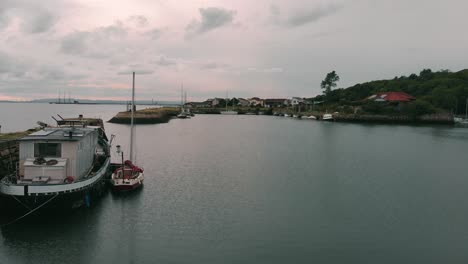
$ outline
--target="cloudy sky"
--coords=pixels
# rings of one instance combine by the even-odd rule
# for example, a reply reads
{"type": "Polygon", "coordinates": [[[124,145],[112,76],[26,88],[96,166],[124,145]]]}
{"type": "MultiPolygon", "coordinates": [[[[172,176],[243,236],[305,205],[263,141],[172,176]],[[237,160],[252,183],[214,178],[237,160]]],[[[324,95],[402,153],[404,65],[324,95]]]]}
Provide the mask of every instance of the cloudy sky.
{"type": "Polygon", "coordinates": [[[418,73],[422,68],[460,70],[468,67],[467,0],[330,0],[235,0],[200,1],[178,0],[71,0],[67,1],[55,0],[0,0],[0,100],[24,100],[57,97],[59,93],[70,93],[72,97],[92,99],[127,99],[130,95],[131,71],[137,71],[137,99],[173,100],[179,98],[181,83],[185,86],[190,100],[199,100],[211,97],[224,97],[228,90],[230,96],[241,97],[259,96],[264,97],[312,96],[320,93],[320,82],[329,71],[336,70],[341,78],[338,87],[347,87],[364,81],[418,73]]]}

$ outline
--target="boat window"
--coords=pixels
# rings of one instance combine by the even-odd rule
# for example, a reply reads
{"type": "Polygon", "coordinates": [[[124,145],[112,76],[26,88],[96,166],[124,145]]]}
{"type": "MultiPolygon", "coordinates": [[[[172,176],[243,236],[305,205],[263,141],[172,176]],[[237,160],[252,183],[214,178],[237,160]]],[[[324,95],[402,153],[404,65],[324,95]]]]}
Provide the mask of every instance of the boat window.
{"type": "Polygon", "coordinates": [[[35,143],[34,146],[34,156],[37,157],[61,157],[61,144],[59,143],[35,143]]]}

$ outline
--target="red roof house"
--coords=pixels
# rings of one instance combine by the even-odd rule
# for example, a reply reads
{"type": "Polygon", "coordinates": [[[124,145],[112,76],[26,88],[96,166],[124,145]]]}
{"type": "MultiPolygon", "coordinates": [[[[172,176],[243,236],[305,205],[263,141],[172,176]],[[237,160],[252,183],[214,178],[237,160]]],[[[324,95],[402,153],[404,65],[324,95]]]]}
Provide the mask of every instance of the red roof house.
{"type": "Polygon", "coordinates": [[[381,102],[409,102],[415,100],[416,98],[406,93],[402,92],[381,92],[376,94],[375,94],[367,98],[367,100],[371,100],[381,102]]]}

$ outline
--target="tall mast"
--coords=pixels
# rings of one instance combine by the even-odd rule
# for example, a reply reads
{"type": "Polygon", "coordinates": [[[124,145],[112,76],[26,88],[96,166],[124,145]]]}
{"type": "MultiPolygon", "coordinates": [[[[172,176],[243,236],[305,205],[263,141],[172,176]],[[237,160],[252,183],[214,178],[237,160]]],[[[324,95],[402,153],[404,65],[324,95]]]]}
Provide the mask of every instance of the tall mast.
{"type": "Polygon", "coordinates": [[[134,136],[133,138],[134,130],[134,117],[135,99],[135,72],[133,72],[132,92],[131,114],[131,122],[130,141],[130,161],[133,162],[133,144],[134,136]]]}
{"type": "Polygon", "coordinates": [[[180,103],[181,111],[183,111],[183,83],[181,83],[181,99],[180,103]]]}

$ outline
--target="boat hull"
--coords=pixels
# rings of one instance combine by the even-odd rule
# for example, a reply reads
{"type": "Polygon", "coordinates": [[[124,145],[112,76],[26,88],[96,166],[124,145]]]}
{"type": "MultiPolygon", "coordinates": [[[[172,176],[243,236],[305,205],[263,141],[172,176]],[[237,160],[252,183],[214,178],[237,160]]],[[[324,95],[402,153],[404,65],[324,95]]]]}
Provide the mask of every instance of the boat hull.
{"type": "Polygon", "coordinates": [[[112,190],[115,191],[120,192],[131,191],[139,188],[143,186],[143,181],[140,181],[133,184],[112,184],[112,190]]]}
{"type": "Polygon", "coordinates": [[[82,181],[68,184],[46,185],[27,185],[15,184],[3,179],[0,183],[0,194],[4,196],[10,196],[10,201],[16,201],[16,203],[11,203],[15,206],[21,206],[33,209],[46,203],[48,208],[77,208],[86,204],[89,205],[89,200],[97,194],[101,194],[105,188],[105,178],[109,176],[110,158],[107,158],[103,165],[99,169],[94,176],[82,181]]]}
{"type": "Polygon", "coordinates": [[[138,176],[134,178],[126,179],[124,179],[117,177],[117,171],[116,171],[112,174],[110,182],[113,191],[118,191],[116,192],[123,191],[131,191],[137,189],[143,185],[144,180],[144,176],[143,172],[140,172],[138,176]]]}
{"type": "Polygon", "coordinates": [[[40,207],[41,211],[46,210],[51,210],[55,211],[59,210],[75,209],[86,206],[89,207],[101,196],[107,191],[105,180],[101,180],[85,189],[73,192],[53,194],[48,194],[33,196],[13,196],[1,195],[0,203],[2,201],[2,207],[12,212],[20,210],[33,210],[40,207]]]}

